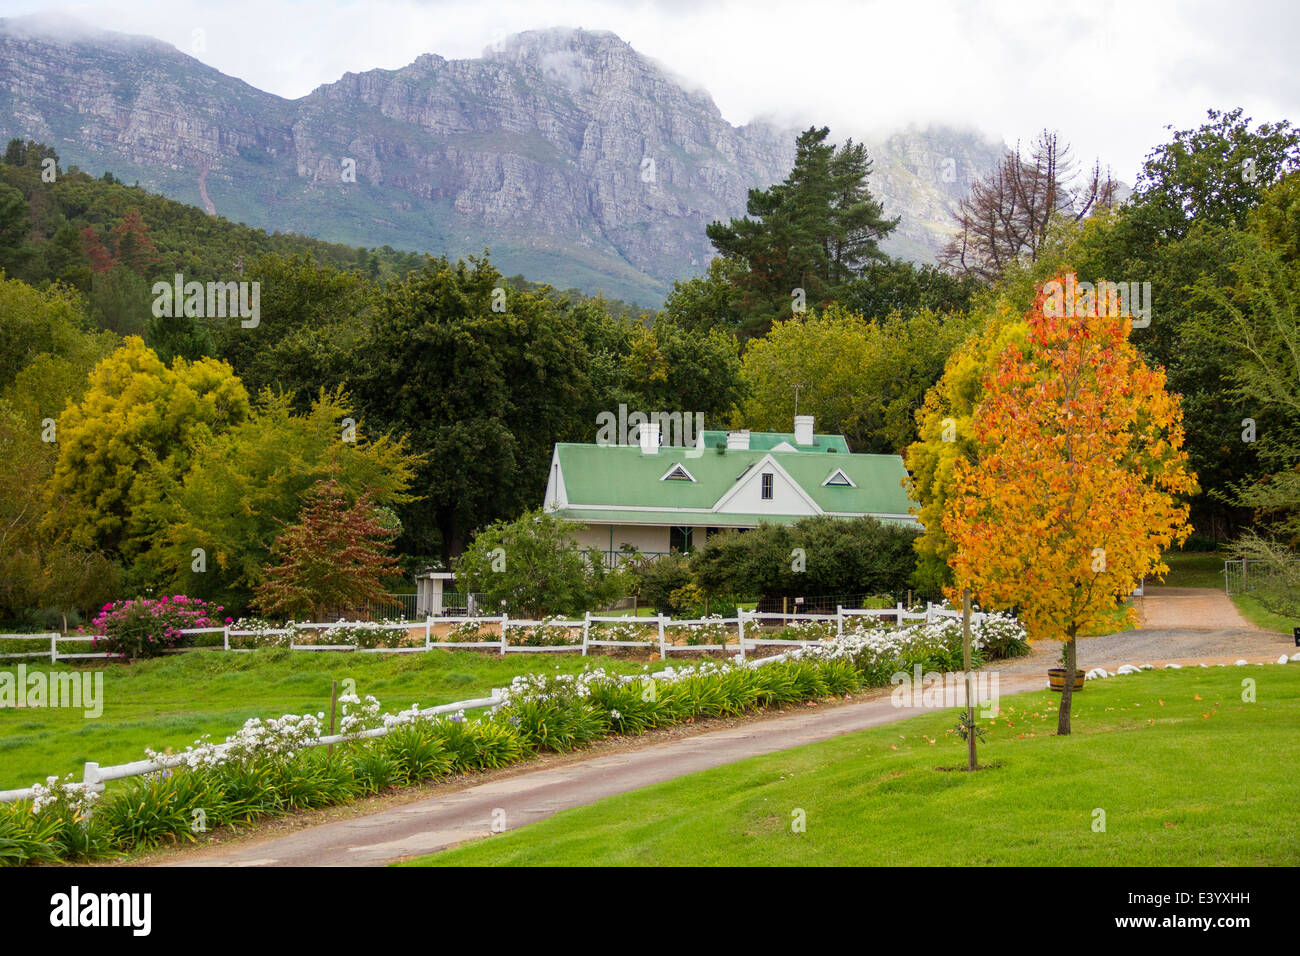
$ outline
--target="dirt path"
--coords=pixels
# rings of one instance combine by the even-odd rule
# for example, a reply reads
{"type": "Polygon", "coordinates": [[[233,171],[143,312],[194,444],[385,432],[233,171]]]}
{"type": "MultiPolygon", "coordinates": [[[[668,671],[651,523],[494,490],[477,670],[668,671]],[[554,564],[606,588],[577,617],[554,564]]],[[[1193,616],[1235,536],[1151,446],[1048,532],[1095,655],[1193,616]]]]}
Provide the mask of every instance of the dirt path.
{"type": "Polygon", "coordinates": [[[1231,629],[1254,630],[1254,625],[1245,619],[1223,591],[1210,588],[1189,588],[1156,586],[1147,588],[1141,603],[1141,611],[1144,628],[1231,629]]]}
{"type": "MultiPolygon", "coordinates": [[[[543,819],[563,810],[702,770],[915,716],[921,708],[893,707],[887,689],[867,699],[836,706],[809,707],[795,714],[750,721],[735,727],[506,776],[375,813],[315,826],[280,836],[261,837],[189,851],[158,861],[167,866],[372,866],[423,854],[491,834],[494,820],[511,830],[543,819]]],[[[1046,676],[1041,672],[1000,679],[1000,696],[1046,688],[1046,676]]]]}

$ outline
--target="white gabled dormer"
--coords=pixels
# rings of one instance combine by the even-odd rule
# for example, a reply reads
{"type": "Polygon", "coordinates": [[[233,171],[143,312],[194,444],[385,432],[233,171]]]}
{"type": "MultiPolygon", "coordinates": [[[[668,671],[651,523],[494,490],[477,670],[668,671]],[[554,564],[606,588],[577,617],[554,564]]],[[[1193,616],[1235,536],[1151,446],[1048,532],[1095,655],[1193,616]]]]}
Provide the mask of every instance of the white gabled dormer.
{"type": "Polygon", "coordinates": [[[856,485],[845,473],[842,469],[836,468],[822,483],[822,487],[829,486],[835,486],[856,487],[856,485]]]}
{"type": "Polygon", "coordinates": [[[663,475],[659,479],[660,481],[683,480],[694,483],[696,480],[686,468],[681,463],[676,463],[663,475]]]}
{"type": "Polygon", "coordinates": [[[725,514],[756,514],[813,515],[823,513],[821,508],[771,455],[767,454],[756,463],[746,468],[733,485],[713,506],[712,511],[725,514]]]}
{"type": "Polygon", "coordinates": [[[568,506],[567,492],[565,488],[562,470],[559,457],[559,446],[554,447],[543,507],[544,511],[554,511],[568,506]]]}

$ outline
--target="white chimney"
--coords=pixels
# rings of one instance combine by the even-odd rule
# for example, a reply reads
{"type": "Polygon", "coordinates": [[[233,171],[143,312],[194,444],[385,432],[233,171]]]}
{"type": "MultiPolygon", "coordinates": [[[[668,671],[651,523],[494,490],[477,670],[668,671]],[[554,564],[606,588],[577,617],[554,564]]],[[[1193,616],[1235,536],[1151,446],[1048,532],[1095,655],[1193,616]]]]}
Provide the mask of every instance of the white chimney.
{"type": "Polygon", "coordinates": [[[795,415],[794,420],[795,443],[799,446],[812,446],[814,442],[814,415],[795,415]]]}
{"type": "Polygon", "coordinates": [[[727,439],[727,450],[749,450],[750,431],[747,428],[742,430],[728,432],[727,439]]]}
{"type": "Polygon", "coordinates": [[[639,437],[641,452],[645,454],[657,454],[660,441],[660,423],[657,421],[652,423],[644,423],[639,426],[639,437]]]}

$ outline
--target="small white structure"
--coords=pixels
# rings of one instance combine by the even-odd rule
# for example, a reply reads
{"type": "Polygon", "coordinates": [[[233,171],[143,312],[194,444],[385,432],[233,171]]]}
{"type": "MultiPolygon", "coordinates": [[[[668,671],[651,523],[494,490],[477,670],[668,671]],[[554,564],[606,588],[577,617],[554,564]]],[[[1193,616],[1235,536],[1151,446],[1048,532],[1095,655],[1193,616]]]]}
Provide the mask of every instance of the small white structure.
{"type": "Polygon", "coordinates": [[[454,580],[454,573],[442,571],[429,571],[416,576],[417,594],[416,610],[417,616],[441,616],[444,608],[443,599],[445,583],[454,580]]]}

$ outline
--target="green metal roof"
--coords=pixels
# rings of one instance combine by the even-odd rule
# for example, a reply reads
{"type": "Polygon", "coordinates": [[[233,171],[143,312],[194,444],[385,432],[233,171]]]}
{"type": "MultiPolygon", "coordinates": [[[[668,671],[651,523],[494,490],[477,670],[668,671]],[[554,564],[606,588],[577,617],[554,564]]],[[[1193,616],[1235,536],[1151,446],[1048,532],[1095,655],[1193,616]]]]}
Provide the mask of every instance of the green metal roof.
{"type": "Polygon", "coordinates": [[[733,524],[745,526],[765,521],[797,520],[797,516],[766,514],[724,516],[710,511],[718,500],[735,486],[736,482],[768,454],[824,512],[846,514],[906,515],[913,505],[901,483],[907,474],[901,458],[895,455],[770,451],[753,448],[744,450],[705,448],[701,455],[694,449],[662,446],[656,454],[643,454],[638,446],[608,446],[564,443],[556,446],[569,507],[558,512],[575,520],[662,523],[690,523],[714,526],[733,524]],[[856,486],[826,486],[822,484],[839,468],[856,486]],[[659,480],[676,465],[681,465],[695,480],[659,480]],[[590,506],[604,506],[629,513],[617,518],[590,506]],[[698,509],[698,516],[683,514],[681,509],[698,509]]]}
{"type": "MultiPolygon", "coordinates": [[[[794,433],[760,432],[750,432],[750,448],[754,450],[769,450],[784,441],[805,453],[814,452],[826,453],[833,447],[837,453],[847,454],[851,452],[843,435],[813,435],[813,446],[797,446],[794,433]]],[[[719,440],[725,444],[728,431],[706,430],[702,432],[706,449],[713,451],[719,440]]]]}

